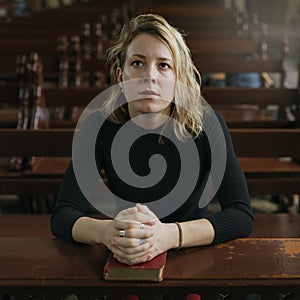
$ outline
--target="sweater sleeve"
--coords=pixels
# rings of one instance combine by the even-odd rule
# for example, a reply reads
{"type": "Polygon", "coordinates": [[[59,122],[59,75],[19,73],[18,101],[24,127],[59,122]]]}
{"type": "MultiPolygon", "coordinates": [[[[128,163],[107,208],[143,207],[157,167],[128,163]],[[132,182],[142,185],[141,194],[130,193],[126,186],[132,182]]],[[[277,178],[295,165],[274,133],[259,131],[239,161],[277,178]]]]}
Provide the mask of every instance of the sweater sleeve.
{"type": "Polygon", "coordinates": [[[213,224],[215,232],[215,238],[213,242],[214,244],[250,235],[252,231],[253,221],[252,211],[248,191],[246,179],[235,154],[230,134],[226,124],[221,116],[217,112],[217,116],[221,124],[226,142],[226,153],[227,157],[224,175],[220,186],[217,192],[216,196],[221,206],[221,211],[206,218],[213,224]]]}
{"type": "Polygon", "coordinates": [[[77,183],[74,172],[73,167],[71,162],[66,171],[62,181],[61,186],[56,202],[56,204],[52,212],[51,219],[51,230],[54,235],[65,240],[70,241],[74,241],[72,235],[72,228],[77,219],[85,215],[90,210],[89,203],[84,196],[81,191],[77,183]]]}
{"type": "MultiPolygon", "coordinates": [[[[56,236],[68,241],[74,241],[72,234],[72,229],[74,224],[78,218],[91,214],[95,214],[99,213],[86,198],[82,192],[76,178],[73,166],[73,162],[71,162],[66,171],[62,180],[55,206],[52,212],[50,225],[52,233],[56,236]]],[[[80,130],[85,137],[98,126],[97,115],[92,115],[87,122],[86,121],[80,130]]],[[[84,145],[87,147],[91,147],[90,149],[98,148],[95,152],[95,157],[97,164],[97,169],[101,171],[101,155],[98,151],[100,147],[96,147],[91,141],[93,139],[86,139],[83,141],[89,141],[88,145],[84,145]]],[[[84,162],[84,157],[82,159],[84,162]]]]}

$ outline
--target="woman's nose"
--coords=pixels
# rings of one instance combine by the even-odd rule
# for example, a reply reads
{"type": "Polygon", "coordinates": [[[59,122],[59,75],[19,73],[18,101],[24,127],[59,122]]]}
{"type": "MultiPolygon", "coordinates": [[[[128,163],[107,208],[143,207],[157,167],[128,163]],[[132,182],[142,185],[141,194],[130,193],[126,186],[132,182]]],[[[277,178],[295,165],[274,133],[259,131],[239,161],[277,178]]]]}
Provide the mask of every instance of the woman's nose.
{"type": "Polygon", "coordinates": [[[152,66],[148,66],[145,71],[144,74],[144,82],[155,83],[156,81],[156,77],[155,68],[152,66]]]}
{"type": "Polygon", "coordinates": [[[156,79],[154,77],[150,76],[144,76],[143,79],[143,83],[155,83],[156,81],[156,79]]]}

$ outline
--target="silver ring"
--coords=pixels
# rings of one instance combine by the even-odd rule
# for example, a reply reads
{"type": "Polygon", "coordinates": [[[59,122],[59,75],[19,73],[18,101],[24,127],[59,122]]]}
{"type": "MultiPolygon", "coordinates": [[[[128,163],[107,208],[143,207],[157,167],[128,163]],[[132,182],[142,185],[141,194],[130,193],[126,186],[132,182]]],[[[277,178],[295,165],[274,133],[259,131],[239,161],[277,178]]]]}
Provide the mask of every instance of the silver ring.
{"type": "Polygon", "coordinates": [[[140,229],[142,229],[143,230],[145,226],[142,222],[140,225],[140,229]]]}
{"type": "Polygon", "coordinates": [[[147,240],[145,239],[140,239],[139,241],[139,245],[141,245],[147,242],[147,240]]]}
{"type": "Polygon", "coordinates": [[[120,229],[118,233],[119,237],[125,237],[125,233],[126,233],[124,229],[121,230],[120,229]]]}

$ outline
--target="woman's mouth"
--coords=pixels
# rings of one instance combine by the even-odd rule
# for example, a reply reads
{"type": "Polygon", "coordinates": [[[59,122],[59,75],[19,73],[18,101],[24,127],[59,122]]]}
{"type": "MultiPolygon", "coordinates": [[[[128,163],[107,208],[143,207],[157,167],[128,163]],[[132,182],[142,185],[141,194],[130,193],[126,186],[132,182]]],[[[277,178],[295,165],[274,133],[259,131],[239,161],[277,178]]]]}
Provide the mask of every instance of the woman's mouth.
{"type": "Polygon", "coordinates": [[[159,92],[158,94],[155,90],[144,90],[138,94],[141,94],[139,95],[146,96],[159,96],[159,92]]]}

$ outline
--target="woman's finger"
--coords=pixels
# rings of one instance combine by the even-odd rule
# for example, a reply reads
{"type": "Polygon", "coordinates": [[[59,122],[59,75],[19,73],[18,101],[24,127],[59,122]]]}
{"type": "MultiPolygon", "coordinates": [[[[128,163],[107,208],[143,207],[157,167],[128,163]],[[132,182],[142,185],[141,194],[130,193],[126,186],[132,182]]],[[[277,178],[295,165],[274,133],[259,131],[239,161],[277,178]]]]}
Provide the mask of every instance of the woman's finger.
{"type": "Polygon", "coordinates": [[[125,227],[121,228],[123,229],[115,228],[115,237],[124,238],[135,238],[140,239],[152,237],[154,234],[154,232],[151,226],[150,225],[138,224],[137,226],[125,227]]]}
{"type": "Polygon", "coordinates": [[[152,224],[154,224],[158,218],[157,217],[146,205],[144,205],[137,203],[135,207],[136,207],[139,212],[149,216],[151,220],[152,224]]]}
{"type": "MultiPolygon", "coordinates": [[[[125,263],[130,265],[146,261],[152,258],[153,256],[151,252],[151,247],[149,248],[147,248],[143,251],[136,252],[130,253],[125,252],[122,248],[117,247],[116,245],[112,245],[112,252],[114,253],[114,257],[121,262],[125,263]]],[[[126,249],[127,251],[129,250],[127,249],[126,249]]]]}
{"type": "Polygon", "coordinates": [[[118,241],[114,240],[114,243],[113,241],[112,245],[117,247],[119,249],[118,250],[127,255],[132,255],[147,251],[151,248],[153,247],[153,245],[152,240],[146,239],[123,239],[123,241],[118,241]]]}
{"type": "Polygon", "coordinates": [[[121,228],[138,227],[142,225],[140,224],[147,224],[152,225],[153,221],[153,216],[147,215],[143,213],[139,212],[135,212],[137,213],[126,215],[119,215],[114,219],[117,228],[121,228]]]}
{"type": "Polygon", "coordinates": [[[139,211],[138,210],[136,207],[131,207],[126,209],[125,209],[119,212],[117,216],[125,216],[131,214],[133,214],[139,211]]]}

